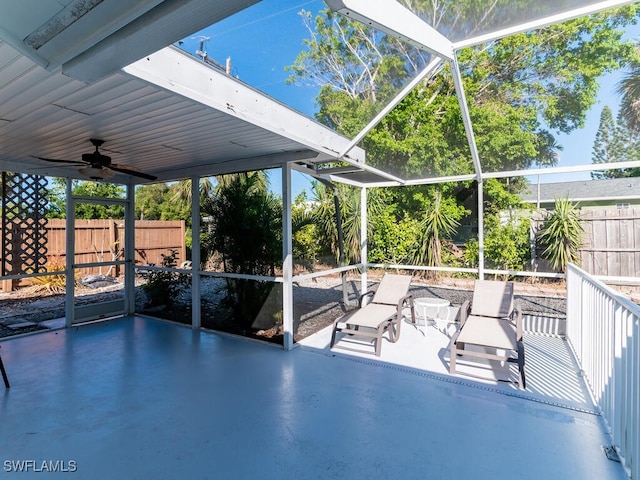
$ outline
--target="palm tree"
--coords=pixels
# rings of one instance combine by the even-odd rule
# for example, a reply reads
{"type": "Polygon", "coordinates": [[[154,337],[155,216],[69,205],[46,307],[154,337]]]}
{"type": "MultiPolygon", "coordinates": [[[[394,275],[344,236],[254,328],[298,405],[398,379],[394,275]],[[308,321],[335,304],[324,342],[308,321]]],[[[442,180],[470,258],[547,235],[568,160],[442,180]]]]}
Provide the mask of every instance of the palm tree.
{"type": "MultiPolygon", "coordinates": [[[[361,212],[360,195],[360,190],[343,184],[331,185],[324,185],[314,181],[312,188],[312,197],[317,206],[314,213],[318,228],[321,233],[322,241],[326,243],[326,247],[335,255],[336,259],[340,260],[339,231],[334,198],[337,194],[340,213],[340,226],[342,231],[344,251],[344,262],[349,263],[356,261],[360,258],[361,248],[360,240],[361,236],[360,225],[361,212]]],[[[371,217],[375,217],[383,207],[383,202],[376,189],[369,189],[367,199],[367,214],[371,217]]],[[[368,221],[368,230],[367,234],[370,238],[376,225],[368,221]]]]}
{"type": "MultiPolygon", "coordinates": [[[[629,128],[632,132],[636,132],[640,131],[640,63],[635,62],[630,65],[630,70],[622,79],[618,85],[617,91],[621,95],[620,114],[626,119],[629,128]]],[[[636,49],[640,55],[640,45],[636,49]]]]}
{"type": "MultiPolygon", "coordinates": [[[[172,193],[171,200],[175,202],[190,204],[192,195],[191,184],[191,179],[184,179],[171,186],[172,193]]],[[[202,204],[202,199],[210,196],[213,191],[213,183],[210,177],[200,177],[199,188],[202,204]]]]}

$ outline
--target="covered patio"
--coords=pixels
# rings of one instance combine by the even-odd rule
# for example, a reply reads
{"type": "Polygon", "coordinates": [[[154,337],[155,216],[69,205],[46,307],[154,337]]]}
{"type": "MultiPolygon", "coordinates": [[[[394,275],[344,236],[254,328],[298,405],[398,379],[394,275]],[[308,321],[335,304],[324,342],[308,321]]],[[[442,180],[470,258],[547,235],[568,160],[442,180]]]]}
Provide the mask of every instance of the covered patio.
{"type": "MultiPolygon", "coordinates": [[[[17,260],[3,262],[2,280],[10,281],[58,275],[66,279],[64,328],[2,340],[0,351],[12,384],[0,397],[2,467],[5,475],[27,477],[47,471],[77,472],[81,478],[437,478],[552,478],[617,479],[638,478],[640,451],[639,417],[640,314],[637,306],[571,264],[567,276],[567,329],[561,336],[533,330],[526,332],[528,387],[522,391],[509,383],[469,375],[510,378],[513,372],[498,365],[460,365],[461,376],[448,375],[448,331],[429,326],[422,330],[406,322],[398,344],[383,343],[381,358],[330,349],[328,328],[297,342],[294,338],[296,283],[329,275],[355,275],[361,293],[367,289],[370,268],[454,272],[482,279],[489,275],[556,278],[564,275],[486,269],[484,264],[483,235],[484,182],[489,179],[590,170],[592,165],[542,169],[486,171],[478,151],[457,58],[460,49],[635,2],[628,1],[534,2],[517,14],[489,19],[486,29],[471,37],[447,37],[392,0],[326,0],[331,11],[371,26],[420,50],[431,60],[351,139],[301,114],[199,58],[180,50],[178,40],[259,2],[250,0],[216,1],[70,2],[63,6],[53,0],[34,12],[24,3],[13,3],[0,21],[0,168],[19,192],[27,178],[62,178],[65,183],[67,231],[72,233],[78,204],[113,204],[123,209],[123,234],[113,258],[97,261],[77,261],[74,235],[68,233],[63,270],[48,271],[41,254],[37,270],[17,260]],[[435,184],[475,181],[479,264],[463,268],[368,263],[367,189],[435,184]],[[203,177],[279,168],[282,206],[282,263],[270,276],[207,270],[200,255],[202,222],[199,197],[203,177]],[[471,163],[458,176],[406,178],[370,165],[361,140],[417,86],[443,64],[451,71],[471,163]],[[323,182],[343,183],[359,189],[360,256],[356,261],[306,273],[294,272],[292,237],[292,175],[297,171],[323,182]],[[192,258],[176,267],[145,265],[136,258],[135,187],[155,181],[164,182],[190,181],[192,258]],[[270,304],[283,328],[281,346],[207,330],[205,306],[218,308],[216,293],[202,291],[210,278],[271,285],[270,304]],[[141,315],[136,301],[136,275],[163,271],[189,280],[189,326],[141,315]],[[92,267],[121,267],[124,279],[117,297],[98,305],[81,305],[74,289],[75,277],[92,267]],[[117,199],[73,195],[73,181],[84,180],[121,185],[127,193],[117,199]]],[[[640,161],[598,165],[601,170],[640,167],[640,161]]],[[[30,206],[12,217],[28,216],[30,206]]]]}
{"type": "Polygon", "coordinates": [[[385,344],[381,360],[375,361],[341,355],[327,355],[312,348],[298,348],[290,352],[219,333],[197,330],[145,317],[129,317],[4,341],[2,352],[11,369],[12,389],[0,395],[3,476],[39,479],[44,468],[73,468],[78,478],[309,478],[500,478],[513,475],[526,479],[625,479],[621,464],[608,460],[601,447],[608,443],[600,416],[589,408],[568,408],[551,401],[539,401],[470,381],[449,378],[385,360],[394,353],[385,344]]]}

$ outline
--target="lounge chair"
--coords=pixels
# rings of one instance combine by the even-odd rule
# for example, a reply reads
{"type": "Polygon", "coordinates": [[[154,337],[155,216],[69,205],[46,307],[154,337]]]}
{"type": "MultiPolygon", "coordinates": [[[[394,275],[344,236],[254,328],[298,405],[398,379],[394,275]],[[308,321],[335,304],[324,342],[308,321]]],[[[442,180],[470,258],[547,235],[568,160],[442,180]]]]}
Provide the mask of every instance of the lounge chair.
{"type": "MultiPolygon", "coordinates": [[[[392,274],[385,274],[380,282],[376,291],[369,291],[360,297],[358,308],[337,319],[334,323],[331,341],[331,348],[335,345],[337,332],[366,339],[373,339],[374,343],[375,355],[380,356],[382,338],[385,332],[389,332],[389,341],[395,343],[399,337],[404,308],[409,306],[413,323],[415,323],[415,315],[412,296],[408,292],[412,276],[392,274]],[[364,304],[364,299],[370,296],[374,296],[369,304],[364,304]]],[[[355,350],[340,345],[340,348],[355,350]]]]}
{"type": "Polygon", "coordinates": [[[473,297],[469,311],[469,301],[464,303],[461,309],[460,329],[452,336],[450,344],[450,371],[452,375],[456,374],[456,361],[459,356],[472,356],[492,360],[518,363],[518,384],[520,388],[526,388],[524,367],[525,363],[524,346],[522,339],[522,318],[521,311],[513,306],[514,288],[512,282],[504,282],[479,280],[475,282],[473,297]]]}
{"type": "Polygon", "coordinates": [[[10,386],[7,374],[2,361],[2,357],[0,355],[0,371],[2,375],[5,386],[7,389],[11,387],[10,386]]]}

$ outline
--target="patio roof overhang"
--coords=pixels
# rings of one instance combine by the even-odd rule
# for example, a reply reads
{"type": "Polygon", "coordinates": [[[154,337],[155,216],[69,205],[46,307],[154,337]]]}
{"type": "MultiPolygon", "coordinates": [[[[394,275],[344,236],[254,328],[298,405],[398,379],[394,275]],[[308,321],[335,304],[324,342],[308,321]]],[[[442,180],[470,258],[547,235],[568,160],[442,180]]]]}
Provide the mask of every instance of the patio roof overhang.
{"type": "MultiPolygon", "coordinates": [[[[272,167],[293,161],[303,172],[361,186],[436,183],[447,179],[406,179],[366,166],[365,155],[357,143],[413,88],[409,85],[351,141],[241,82],[167,45],[258,2],[254,0],[212,1],[145,0],[134,4],[110,1],[67,1],[65,7],[54,0],[39,2],[37,10],[20,1],[4,7],[0,25],[0,143],[0,169],[81,179],[76,169],[45,164],[33,157],[77,159],[92,149],[88,139],[97,137],[106,140],[103,150],[117,163],[128,164],[155,175],[162,181],[272,167]],[[339,159],[345,162],[341,170],[323,164],[339,159]]],[[[408,41],[433,54],[435,58],[416,80],[427,75],[439,62],[446,61],[452,65],[477,179],[497,172],[485,172],[473,144],[473,131],[454,57],[456,49],[633,2],[629,0],[533,2],[488,9],[484,30],[465,35],[448,24],[433,28],[393,0],[334,0],[325,2],[334,9],[408,41]]],[[[113,181],[120,183],[137,183],[138,179],[117,174],[113,181]]]]}
{"type": "MultiPolygon", "coordinates": [[[[199,175],[211,175],[279,166],[288,161],[320,162],[335,159],[339,150],[348,144],[348,139],[225,74],[170,46],[96,82],[87,84],[66,76],[59,70],[50,72],[0,41],[0,56],[6,60],[0,68],[4,86],[0,90],[0,137],[3,147],[0,153],[0,167],[4,170],[64,177],[81,178],[76,168],[43,162],[35,157],[75,160],[91,150],[90,137],[106,140],[101,150],[112,157],[114,163],[131,165],[164,181],[199,175]]],[[[364,152],[359,148],[351,153],[348,160],[356,165],[365,163],[364,152]]],[[[119,174],[113,181],[127,183],[139,179],[119,174]]]]}
{"type": "MultiPolygon", "coordinates": [[[[275,167],[291,162],[301,162],[307,166],[334,160],[349,143],[348,139],[238,80],[167,44],[255,2],[251,1],[220,2],[220,9],[208,2],[193,0],[189,2],[138,2],[134,13],[131,5],[121,5],[118,11],[104,10],[114,2],[96,2],[92,9],[83,2],[72,3],[51,17],[53,5],[40,11],[41,18],[25,19],[26,9],[13,4],[0,21],[0,141],[0,169],[7,171],[82,179],[76,167],[45,162],[35,157],[75,160],[92,150],[89,138],[98,138],[106,141],[100,151],[112,157],[114,163],[130,165],[163,181],[275,167]],[[179,31],[167,24],[182,24],[179,31]],[[76,48],[76,43],[88,46],[83,50],[76,48]],[[80,7],[88,9],[81,16],[80,7]]],[[[351,150],[345,160],[359,169],[366,168],[364,150],[351,150]]],[[[111,181],[118,183],[139,183],[141,178],[118,174],[111,181]]]]}

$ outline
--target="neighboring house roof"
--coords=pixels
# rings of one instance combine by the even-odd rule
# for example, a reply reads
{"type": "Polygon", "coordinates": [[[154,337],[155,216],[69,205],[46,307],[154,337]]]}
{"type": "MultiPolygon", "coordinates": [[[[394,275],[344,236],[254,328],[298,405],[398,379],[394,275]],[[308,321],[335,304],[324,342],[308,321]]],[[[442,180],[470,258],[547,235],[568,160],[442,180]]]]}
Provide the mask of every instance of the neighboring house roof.
{"type": "Polygon", "coordinates": [[[575,202],[582,202],[636,200],[640,199],[640,177],[627,177],[615,179],[548,183],[537,184],[537,183],[530,184],[530,190],[521,195],[523,202],[532,203],[545,203],[554,202],[556,198],[566,198],[575,202]]]}

